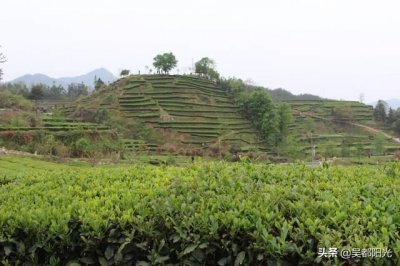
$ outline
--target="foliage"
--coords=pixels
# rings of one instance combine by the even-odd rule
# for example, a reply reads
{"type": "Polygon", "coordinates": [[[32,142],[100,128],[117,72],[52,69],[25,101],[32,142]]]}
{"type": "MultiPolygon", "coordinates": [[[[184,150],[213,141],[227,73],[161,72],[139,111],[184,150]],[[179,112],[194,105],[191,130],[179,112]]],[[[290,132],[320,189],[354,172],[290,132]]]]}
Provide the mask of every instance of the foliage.
{"type": "Polygon", "coordinates": [[[207,57],[205,57],[196,62],[195,65],[195,73],[202,75],[212,80],[218,80],[219,78],[219,73],[215,70],[216,64],[215,66],[215,61],[207,57]]]}
{"type": "Polygon", "coordinates": [[[263,140],[274,147],[276,147],[288,137],[289,133],[289,125],[293,120],[291,109],[289,105],[285,103],[274,103],[269,95],[264,88],[249,85],[241,80],[231,78],[233,79],[221,79],[221,87],[232,95],[237,105],[239,105],[244,113],[259,131],[263,140]]]}
{"type": "Polygon", "coordinates": [[[332,114],[335,120],[335,122],[340,123],[346,123],[353,122],[354,115],[353,112],[352,108],[347,106],[340,106],[338,107],[334,107],[332,110],[332,114]]]}
{"type": "Polygon", "coordinates": [[[105,86],[104,80],[103,82],[101,79],[102,78],[99,78],[95,80],[95,89],[97,90],[103,87],[104,86],[105,86]]]}
{"type": "Polygon", "coordinates": [[[291,109],[289,104],[285,103],[280,103],[277,108],[278,108],[277,113],[278,111],[279,123],[279,141],[283,141],[289,134],[289,125],[293,122],[293,118],[291,109]]]}
{"type": "Polygon", "coordinates": [[[387,109],[387,103],[384,101],[383,100],[379,100],[376,105],[374,109],[374,119],[377,121],[384,122],[386,121],[387,109]]]}
{"type": "Polygon", "coordinates": [[[357,265],[394,264],[400,255],[399,235],[397,222],[400,218],[398,203],[400,169],[398,164],[389,164],[378,167],[345,167],[309,168],[303,165],[257,165],[249,163],[207,163],[197,162],[186,167],[157,167],[140,165],[130,168],[80,169],[60,167],[47,172],[39,169],[22,173],[18,177],[6,176],[5,181],[0,187],[0,256],[5,264],[57,265],[61,264],[130,265],[137,263],[141,265],[171,264],[180,265],[287,265],[344,264],[357,265]],[[366,248],[377,247],[393,249],[394,257],[385,259],[355,258],[343,261],[339,258],[318,258],[318,248],[366,248]]]}
{"type": "Polygon", "coordinates": [[[171,51],[170,53],[166,53],[157,55],[154,59],[153,65],[157,70],[159,74],[161,71],[165,74],[168,74],[170,70],[171,70],[176,67],[178,61],[176,59],[173,53],[171,51]]]}
{"type": "Polygon", "coordinates": [[[290,135],[285,138],[282,141],[279,145],[278,150],[280,154],[284,155],[284,156],[293,160],[299,159],[304,156],[303,155],[302,151],[301,146],[298,142],[295,136],[291,135],[290,135]]]}
{"type": "Polygon", "coordinates": [[[382,133],[375,135],[373,144],[374,152],[377,155],[382,155],[385,151],[386,138],[385,137],[382,133]]]}
{"type": "Polygon", "coordinates": [[[86,96],[87,95],[89,94],[89,91],[87,86],[82,83],[72,83],[68,85],[67,94],[70,99],[75,99],[82,95],[86,96]]]}
{"type": "Polygon", "coordinates": [[[323,145],[320,150],[324,156],[325,157],[335,157],[339,155],[339,151],[334,141],[329,141],[323,145]]]}
{"type": "Polygon", "coordinates": [[[126,69],[124,69],[120,72],[120,76],[123,77],[128,76],[130,72],[130,70],[126,69]]]}
{"type": "Polygon", "coordinates": [[[21,95],[17,95],[13,94],[6,90],[4,91],[0,91],[0,108],[8,108],[26,110],[30,110],[34,107],[33,106],[32,102],[28,100],[21,95]]]}
{"type": "Polygon", "coordinates": [[[395,121],[394,124],[394,129],[397,135],[400,135],[400,119],[399,119],[395,121]]]}
{"type": "Polygon", "coordinates": [[[395,111],[391,108],[390,107],[388,112],[387,119],[387,123],[390,125],[396,121],[396,115],[395,111]]]}
{"type": "Polygon", "coordinates": [[[35,84],[37,85],[33,85],[30,92],[29,98],[35,101],[41,100],[44,96],[45,85],[41,84],[35,84]]]}
{"type": "Polygon", "coordinates": [[[271,89],[255,85],[247,81],[243,81],[243,80],[232,77],[230,78],[221,78],[219,81],[222,88],[226,91],[235,95],[239,94],[243,92],[251,92],[257,89],[261,89],[266,91],[270,95],[273,100],[281,101],[294,100],[323,100],[318,96],[307,94],[293,95],[292,93],[286,90],[281,88],[275,89],[271,89]]]}
{"type": "Polygon", "coordinates": [[[4,84],[0,84],[0,91],[4,92],[8,92],[14,95],[20,95],[26,98],[28,98],[30,91],[26,85],[25,83],[8,83],[4,84]]]}
{"type": "Polygon", "coordinates": [[[45,94],[45,98],[50,99],[62,99],[66,96],[66,92],[63,86],[61,85],[57,85],[54,83],[51,87],[46,90],[44,94],[45,94]]]}

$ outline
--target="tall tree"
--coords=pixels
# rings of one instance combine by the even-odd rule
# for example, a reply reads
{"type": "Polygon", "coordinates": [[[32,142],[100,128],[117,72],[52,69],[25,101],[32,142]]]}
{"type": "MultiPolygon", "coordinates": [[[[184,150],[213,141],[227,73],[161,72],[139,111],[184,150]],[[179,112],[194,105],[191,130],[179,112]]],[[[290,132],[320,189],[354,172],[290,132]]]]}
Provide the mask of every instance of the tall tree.
{"type": "Polygon", "coordinates": [[[293,120],[292,112],[289,104],[285,103],[282,103],[278,105],[279,130],[280,134],[279,139],[280,142],[284,140],[289,134],[289,126],[290,124],[293,120]]]}
{"type": "Polygon", "coordinates": [[[178,61],[177,60],[172,52],[168,53],[166,53],[157,55],[153,60],[154,60],[153,64],[159,73],[162,72],[165,74],[168,74],[170,70],[171,70],[176,67],[178,61]]]}
{"type": "Polygon", "coordinates": [[[385,122],[386,120],[387,110],[387,106],[388,106],[386,102],[382,100],[379,100],[376,105],[374,109],[374,117],[376,121],[385,122]]]}
{"type": "Polygon", "coordinates": [[[128,76],[130,72],[130,70],[126,69],[125,69],[121,71],[120,74],[121,77],[128,76]]]}
{"type": "Polygon", "coordinates": [[[95,83],[95,89],[97,90],[105,85],[105,84],[99,77],[95,83]]]}
{"type": "Polygon", "coordinates": [[[215,66],[215,61],[207,57],[205,57],[196,62],[195,65],[195,73],[200,74],[198,75],[204,76],[210,79],[215,80],[219,79],[219,73],[215,70],[216,64],[215,66]]]}
{"type": "Polygon", "coordinates": [[[37,84],[32,87],[31,90],[29,98],[36,101],[39,100],[41,100],[44,96],[44,91],[46,90],[45,85],[41,84],[37,84]]]}
{"type": "Polygon", "coordinates": [[[77,98],[81,95],[88,95],[88,90],[87,86],[82,83],[72,83],[68,85],[68,89],[67,94],[69,98],[73,99],[77,98]]]}
{"type": "Polygon", "coordinates": [[[400,119],[398,119],[394,122],[393,127],[394,130],[397,135],[400,135],[400,119]]]}
{"type": "Polygon", "coordinates": [[[396,121],[395,112],[390,106],[388,113],[387,122],[390,126],[391,125],[396,121]]]}
{"type": "Polygon", "coordinates": [[[57,86],[54,82],[53,84],[49,89],[49,98],[58,99],[60,99],[66,96],[66,92],[63,86],[59,84],[57,86]]]}
{"type": "MultiPolygon", "coordinates": [[[[0,64],[4,63],[6,62],[6,58],[3,54],[3,53],[0,52],[0,64]]],[[[2,79],[3,74],[3,70],[4,69],[0,68],[0,82],[2,79]]],[[[0,47],[1,49],[1,45],[0,47]]]]}
{"type": "Polygon", "coordinates": [[[268,106],[263,114],[261,122],[261,134],[264,140],[269,144],[275,147],[277,146],[280,140],[279,137],[279,116],[276,111],[275,107],[272,105],[273,106],[268,106]]]}
{"type": "Polygon", "coordinates": [[[250,95],[246,100],[245,105],[245,111],[248,115],[255,125],[255,126],[260,128],[263,120],[264,113],[274,109],[274,106],[272,100],[268,94],[264,91],[260,89],[260,90],[253,91],[250,95]]]}
{"type": "Polygon", "coordinates": [[[384,153],[385,151],[386,138],[385,137],[382,133],[378,134],[374,137],[373,148],[374,146],[374,151],[376,155],[380,155],[384,153]]]}

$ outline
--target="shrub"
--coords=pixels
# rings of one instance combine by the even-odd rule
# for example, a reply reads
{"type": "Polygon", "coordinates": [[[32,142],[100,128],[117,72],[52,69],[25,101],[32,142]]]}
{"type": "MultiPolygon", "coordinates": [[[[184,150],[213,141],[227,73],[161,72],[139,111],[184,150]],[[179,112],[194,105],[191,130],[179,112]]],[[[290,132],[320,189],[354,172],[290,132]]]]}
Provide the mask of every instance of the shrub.
{"type": "Polygon", "coordinates": [[[64,145],[65,144],[59,143],[54,147],[54,154],[59,157],[63,159],[68,158],[71,156],[71,148],[64,145]]]}
{"type": "Polygon", "coordinates": [[[246,163],[196,163],[186,167],[156,167],[145,165],[136,165],[132,168],[108,169],[59,169],[46,172],[40,170],[26,172],[20,175],[17,182],[3,182],[0,187],[0,256],[5,265],[75,265],[79,264],[102,265],[222,265],[326,265],[338,264],[361,265],[396,265],[400,253],[397,222],[400,218],[398,196],[400,189],[397,181],[400,169],[397,163],[380,166],[310,168],[303,165],[258,165],[246,163]],[[339,249],[353,247],[367,248],[377,246],[391,249],[394,254],[389,258],[353,258],[348,259],[318,257],[318,249],[333,247],[339,249]]]}

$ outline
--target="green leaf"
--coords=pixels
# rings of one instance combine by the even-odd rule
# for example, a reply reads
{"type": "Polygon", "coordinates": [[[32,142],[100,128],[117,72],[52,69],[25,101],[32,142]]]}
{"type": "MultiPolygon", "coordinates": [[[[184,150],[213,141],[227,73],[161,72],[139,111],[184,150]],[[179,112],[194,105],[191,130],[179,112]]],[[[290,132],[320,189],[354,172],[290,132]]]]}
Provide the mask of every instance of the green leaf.
{"type": "Polygon", "coordinates": [[[6,245],[5,247],[4,245],[4,249],[3,247],[6,256],[8,256],[12,251],[12,246],[8,245],[6,245]]]}
{"type": "Polygon", "coordinates": [[[109,260],[113,257],[114,253],[114,247],[112,246],[108,246],[106,249],[105,253],[105,257],[108,261],[109,260]]]}
{"type": "Polygon", "coordinates": [[[75,260],[69,262],[65,265],[70,266],[81,266],[81,264],[75,260]]]}
{"type": "Polygon", "coordinates": [[[103,266],[108,266],[108,264],[107,260],[103,257],[99,257],[99,259],[98,260],[100,265],[103,266]]]}
{"type": "Polygon", "coordinates": [[[218,265],[222,266],[227,265],[229,257],[225,257],[221,259],[217,262],[218,264],[218,265]]]}
{"type": "Polygon", "coordinates": [[[86,264],[95,264],[95,260],[93,258],[89,257],[84,257],[80,259],[80,261],[86,264]]]}
{"type": "Polygon", "coordinates": [[[25,246],[23,242],[17,242],[17,250],[19,254],[23,255],[25,252],[25,246]]]}
{"type": "Polygon", "coordinates": [[[194,251],[198,246],[198,244],[193,244],[188,246],[184,249],[183,254],[184,255],[188,254],[194,251]]]}
{"type": "Polygon", "coordinates": [[[169,260],[170,257],[168,256],[158,256],[155,261],[157,263],[162,263],[168,260],[169,260]]]}
{"type": "Polygon", "coordinates": [[[243,251],[241,251],[237,256],[235,260],[235,261],[234,265],[237,266],[242,264],[245,258],[246,253],[243,251]]]}
{"type": "Polygon", "coordinates": [[[150,264],[148,262],[142,261],[140,261],[136,263],[136,266],[149,266],[150,264]]]}

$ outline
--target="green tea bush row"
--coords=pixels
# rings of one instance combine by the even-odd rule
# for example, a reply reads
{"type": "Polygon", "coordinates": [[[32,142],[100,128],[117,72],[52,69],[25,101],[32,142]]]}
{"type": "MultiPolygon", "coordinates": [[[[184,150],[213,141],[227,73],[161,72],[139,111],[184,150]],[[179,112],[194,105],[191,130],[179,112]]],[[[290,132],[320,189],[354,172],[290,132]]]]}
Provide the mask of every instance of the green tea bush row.
{"type": "MultiPolygon", "coordinates": [[[[67,170],[26,174],[11,182],[3,182],[0,186],[0,257],[3,263],[13,264],[30,263],[36,265],[60,265],[72,262],[89,265],[128,265],[138,263],[142,265],[170,264],[185,265],[264,265],[270,264],[303,265],[340,262],[340,258],[318,258],[318,248],[390,248],[395,253],[385,261],[395,263],[400,255],[399,223],[400,165],[388,165],[380,167],[353,167],[309,168],[303,165],[275,166],[244,163],[205,163],[199,162],[186,167],[156,167],[140,165],[131,168],[67,170]]],[[[375,261],[371,258],[353,258],[346,262],[352,264],[384,264],[384,260],[375,261]]]]}

